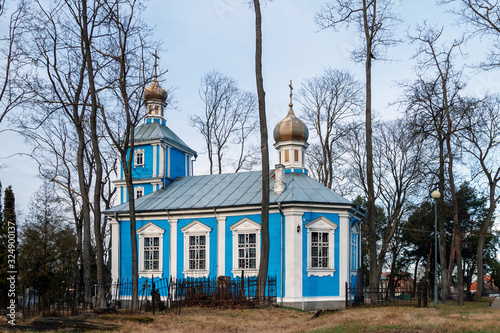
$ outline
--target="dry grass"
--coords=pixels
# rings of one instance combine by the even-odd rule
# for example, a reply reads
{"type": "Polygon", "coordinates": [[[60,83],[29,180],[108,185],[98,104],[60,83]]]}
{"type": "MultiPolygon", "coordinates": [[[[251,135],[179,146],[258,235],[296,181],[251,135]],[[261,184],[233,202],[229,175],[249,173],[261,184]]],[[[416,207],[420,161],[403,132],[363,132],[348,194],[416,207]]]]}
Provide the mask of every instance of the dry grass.
{"type": "Polygon", "coordinates": [[[500,310],[489,309],[489,300],[485,301],[467,303],[465,307],[458,307],[454,302],[428,308],[360,308],[326,313],[317,318],[311,320],[313,313],[298,311],[293,309],[275,308],[235,310],[199,308],[189,308],[183,309],[181,315],[169,314],[157,314],[151,323],[140,323],[128,321],[124,315],[115,315],[106,319],[121,326],[120,332],[186,332],[190,333],[203,332],[353,332],[406,332],[410,333],[445,332],[500,332],[500,310]]]}

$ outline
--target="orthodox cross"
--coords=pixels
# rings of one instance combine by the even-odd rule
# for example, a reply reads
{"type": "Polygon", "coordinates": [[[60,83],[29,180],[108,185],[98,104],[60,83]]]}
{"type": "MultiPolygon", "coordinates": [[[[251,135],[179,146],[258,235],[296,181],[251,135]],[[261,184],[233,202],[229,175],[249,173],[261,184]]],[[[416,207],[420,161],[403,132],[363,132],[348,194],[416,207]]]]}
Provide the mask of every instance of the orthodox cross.
{"type": "MultiPolygon", "coordinates": [[[[145,289],[145,293],[143,294],[147,295],[148,288],[150,285],[148,284],[148,280],[146,279],[145,283],[141,286],[145,289]]],[[[147,297],[146,298],[147,300],[147,297]]]]}
{"type": "Polygon", "coordinates": [[[157,54],[157,50],[155,50],[155,53],[153,55],[155,59],[154,70],[154,77],[156,80],[157,76],[157,68],[158,66],[157,61],[160,57],[157,54]]]}
{"type": "Polygon", "coordinates": [[[288,106],[292,107],[293,106],[292,99],[293,92],[291,91],[293,91],[292,80],[290,80],[290,85],[289,83],[290,91],[290,105],[288,106]]]}

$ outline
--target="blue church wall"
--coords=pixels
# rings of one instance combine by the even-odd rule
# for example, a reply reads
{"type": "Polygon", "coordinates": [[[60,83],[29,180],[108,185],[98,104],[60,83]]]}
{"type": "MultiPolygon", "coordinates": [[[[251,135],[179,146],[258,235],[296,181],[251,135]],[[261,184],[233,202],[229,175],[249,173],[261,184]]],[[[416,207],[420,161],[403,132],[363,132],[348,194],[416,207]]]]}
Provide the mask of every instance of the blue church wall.
{"type": "Polygon", "coordinates": [[[179,151],[174,148],[170,148],[170,177],[171,179],[175,179],[177,177],[185,177],[186,159],[185,154],[179,151]]]}
{"type": "MultiPolygon", "coordinates": [[[[131,281],[132,277],[132,256],[130,232],[130,221],[120,221],[119,225],[120,241],[120,269],[119,273],[121,279],[131,281]]],[[[163,267],[163,274],[161,278],[168,278],[170,275],[169,267],[170,247],[170,226],[167,220],[154,220],[150,221],[146,220],[147,221],[136,221],[136,230],[140,229],[141,227],[150,222],[164,229],[165,231],[163,235],[163,259],[162,263],[163,267]]],[[[141,290],[142,286],[146,281],[146,277],[139,277],[139,291],[141,290]]],[[[121,294],[126,296],[130,294],[131,291],[122,291],[121,294]]],[[[139,237],[136,233],[136,239],[139,247],[139,237]]],[[[151,286],[151,277],[148,277],[148,282],[151,286]]]]}
{"type": "Polygon", "coordinates": [[[305,213],[303,216],[302,230],[303,230],[303,294],[304,297],[332,296],[336,296],[340,295],[339,284],[339,259],[340,237],[341,230],[339,217],[338,214],[324,213],[305,213]],[[334,267],[335,271],[332,278],[330,275],[321,277],[313,276],[308,277],[307,268],[307,256],[309,251],[307,241],[307,228],[305,228],[305,224],[321,216],[323,216],[338,226],[335,231],[334,248],[334,267]]]}
{"type": "Polygon", "coordinates": [[[214,216],[213,218],[184,219],[178,219],[177,238],[177,278],[185,278],[185,275],[183,274],[184,266],[184,234],[181,229],[194,221],[198,221],[203,224],[211,228],[210,237],[210,252],[209,265],[210,271],[209,278],[217,277],[217,222],[214,216]]]}
{"type": "MultiPolygon", "coordinates": [[[[269,216],[270,251],[269,258],[268,276],[277,276],[277,296],[281,297],[280,283],[281,276],[280,272],[281,266],[281,215],[278,213],[271,213],[269,216]]],[[[240,221],[246,217],[255,222],[261,224],[261,214],[256,214],[254,215],[249,215],[231,216],[226,218],[225,243],[225,275],[234,278],[240,275],[235,276],[232,272],[233,268],[233,234],[230,228],[236,223],[240,221]]]]}
{"type": "Polygon", "coordinates": [[[351,276],[350,283],[351,287],[356,287],[357,280],[357,276],[353,276],[355,275],[351,276]]]}
{"type": "Polygon", "coordinates": [[[127,279],[131,280],[132,276],[132,253],[131,249],[130,226],[130,221],[120,221],[119,225],[120,239],[120,270],[119,275],[121,279],[127,279]]]}
{"type": "Polygon", "coordinates": [[[133,168],[132,175],[133,179],[151,178],[153,174],[153,146],[149,145],[145,145],[143,146],[139,146],[135,147],[134,152],[139,149],[144,150],[144,166],[135,166],[135,161],[133,161],[133,168]]]}

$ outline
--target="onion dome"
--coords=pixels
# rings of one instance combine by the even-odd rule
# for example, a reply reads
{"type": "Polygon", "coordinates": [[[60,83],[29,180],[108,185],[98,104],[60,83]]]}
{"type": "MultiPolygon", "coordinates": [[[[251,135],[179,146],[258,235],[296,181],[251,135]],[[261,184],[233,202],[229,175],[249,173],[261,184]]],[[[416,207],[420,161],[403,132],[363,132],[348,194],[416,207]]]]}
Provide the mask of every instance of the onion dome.
{"type": "Polygon", "coordinates": [[[168,97],[168,93],[160,86],[155,76],[153,83],[150,86],[146,88],[144,92],[144,96],[145,100],[160,100],[164,103],[166,101],[168,97]]]}
{"type": "Polygon", "coordinates": [[[289,106],[290,108],[286,117],[275,126],[273,134],[276,143],[285,141],[294,140],[305,142],[307,141],[309,133],[307,127],[300,119],[296,117],[293,110],[292,95],[292,87],[290,82],[290,102],[289,106]]]}

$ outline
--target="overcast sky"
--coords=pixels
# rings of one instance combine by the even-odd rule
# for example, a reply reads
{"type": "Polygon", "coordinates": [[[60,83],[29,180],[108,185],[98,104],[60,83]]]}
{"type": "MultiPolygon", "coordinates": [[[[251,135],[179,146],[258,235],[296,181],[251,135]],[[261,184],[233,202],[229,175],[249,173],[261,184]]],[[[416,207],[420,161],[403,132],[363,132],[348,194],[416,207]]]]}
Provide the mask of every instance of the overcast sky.
{"type": "MultiPolygon", "coordinates": [[[[144,19],[149,25],[155,27],[155,37],[161,40],[163,49],[159,51],[161,69],[168,69],[163,86],[168,87],[175,86],[176,110],[167,107],[167,125],[200,154],[194,168],[195,174],[209,173],[202,135],[189,126],[189,115],[204,112],[198,91],[202,75],[215,69],[236,79],[243,90],[255,91],[254,57],[255,45],[253,11],[241,0],[194,0],[174,1],[154,0],[147,3],[144,19]]],[[[277,123],[287,115],[289,99],[289,79],[293,80],[294,87],[298,89],[303,80],[320,74],[327,67],[351,70],[359,81],[364,82],[364,65],[350,61],[350,51],[360,43],[356,31],[341,30],[337,33],[331,30],[319,31],[314,22],[314,16],[326,0],[275,0],[263,6],[263,70],[269,133],[277,123]]],[[[397,100],[401,91],[397,87],[397,82],[414,78],[414,60],[410,58],[415,52],[415,46],[405,42],[388,50],[392,62],[373,62],[373,105],[376,112],[382,118],[391,119],[398,116],[398,110],[389,104],[397,100]]],[[[17,207],[26,213],[30,197],[37,189],[41,182],[36,164],[27,157],[16,156],[4,159],[8,156],[23,152],[29,152],[29,145],[23,144],[23,139],[12,133],[1,131],[0,136],[0,164],[6,164],[0,172],[0,179],[4,187],[12,184],[16,197],[17,207]]],[[[441,7],[436,7],[433,0],[409,1],[394,1],[403,21],[396,34],[403,40],[408,28],[425,19],[431,24],[445,25],[446,33],[452,35],[461,30],[453,25],[454,18],[441,7]]],[[[482,95],[489,89],[500,91],[498,73],[469,73],[468,93],[482,95]]],[[[467,44],[465,49],[469,54],[468,62],[476,61],[487,51],[483,43],[467,44]]],[[[271,167],[277,162],[276,151],[270,148],[271,167]]],[[[295,103],[294,109],[297,116],[301,116],[300,104],[295,103]]],[[[7,128],[5,120],[0,126],[0,131],[7,128]]],[[[274,143],[270,135],[270,144],[274,143]]]]}

